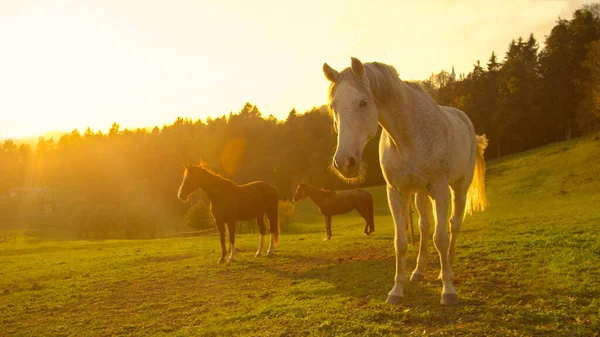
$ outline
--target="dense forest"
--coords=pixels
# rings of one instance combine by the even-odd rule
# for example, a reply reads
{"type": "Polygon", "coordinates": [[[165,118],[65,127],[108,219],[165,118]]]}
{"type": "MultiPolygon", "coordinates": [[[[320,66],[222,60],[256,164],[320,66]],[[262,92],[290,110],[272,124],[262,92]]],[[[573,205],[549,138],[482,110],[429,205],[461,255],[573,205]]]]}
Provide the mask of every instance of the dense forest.
{"type": "MultiPolygon", "coordinates": [[[[217,172],[239,183],[264,180],[276,186],[282,199],[289,199],[298,181],[333,189],[353,188],[336,179],[329,167],[337,139],[327,110],[323,105],[301,114],[292,109],[284,121],[262,115],[258,107],[248,102],[237,112],[206,120],[179,118],[172,124],[150,129],[123,130],[115,122],[107,133],[87,129],[82,133],[76,129],[57,140],[40,138],[35,149],[27,144],[17,145],[13,140],[6,140],[0,146],[0,219],[15,218],[44,204],[51,203],[51,213],[60,215],[60,221],[76,222],[95,214],[105,228],[110,221],[157,225],[180,221],[191,206],[177,200],[176,195],[182,176],[184,163],[204,161],[217,172]],[[10,192],[13,187],[32,186],[48,188],[51,192],[44,195],[45,200],[38,200],[25,207],[22,196],[10,192]]],[[[525,150],[548,143],[579,136],[598,129],[600,120],[600,5],[589,5],[576,11],[571,20],[559,19],[541,48],[533,35],[511,41],[503,60],[493,52],[485,66],[478,60],[470,73],[455,78],[445,70],[419,83],[439,104],[454,106],[465,111],[473,122],[478,133],[486,133],[491,142],[486,157],[493,158],[525,150]]],[[[383,184],[379,167],[377,137],[366,148],[367,177],[361,186],[383,184]]]]}
{"type": "Polygon", "coordinates": [[[600,128],[600,4],[593,4],[575,11],[571,20],[559,19],[545,40],[544,47],[541,51],[538,42],[532,34],[526,39],[520,37],[510,42],[507,52],[501,61],[493,50],[485,66],[478,59],[469,74],[460,76],[455,81],[446,70],[434,75],[421,83],[440,104],[454,106],[466,112],[473,122],[478,133],[485,133],[491,141],[486,157],[497,157],[521,151],[549,143],[582,135],[600,128]]]}

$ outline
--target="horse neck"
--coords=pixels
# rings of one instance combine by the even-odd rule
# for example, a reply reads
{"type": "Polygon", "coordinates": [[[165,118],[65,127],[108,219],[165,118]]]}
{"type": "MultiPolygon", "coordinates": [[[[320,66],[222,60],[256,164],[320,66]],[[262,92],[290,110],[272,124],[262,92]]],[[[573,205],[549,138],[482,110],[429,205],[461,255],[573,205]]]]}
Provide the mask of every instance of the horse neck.
{"type": "Polygon", "coordinates": [[[324,191],[319,190],[313,187],[308,186],[304,189],[306,194],[317,206],[321,207],[324,202],[326,198],[326,192],[324,191]]]}
{"type": "Polygon", "coordinates": [[[385,131],[389,135],[400,152],[407,151],[416,146],[415,142],[419,142],[422,131],[420,131],[424,124],[422,121],[429,119],[429,115],[433,108],[437,109],[437,104],[429,97],[425,94],[417,91],[402,81],[388,101],[383,102],[378,105],[378,115],[379,123],[385,131]]]}
{"type": "Polygon", "coordinates": [[[218,199],[223,193],[225,188],[230,182],[227,180],[206,170],[203,169],[204,172],[202,174],[203,176],[199,183],[199,187],[207,196],[211,201],[218,199]]]}

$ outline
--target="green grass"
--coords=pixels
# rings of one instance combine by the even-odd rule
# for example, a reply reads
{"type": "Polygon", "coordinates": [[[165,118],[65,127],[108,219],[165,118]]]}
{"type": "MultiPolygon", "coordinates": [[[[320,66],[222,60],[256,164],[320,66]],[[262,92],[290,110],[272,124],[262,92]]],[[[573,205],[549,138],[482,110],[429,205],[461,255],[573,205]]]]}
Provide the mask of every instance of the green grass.
{"type": "MultiPolygon", "coordinates": [[[[34,236],[20,235],[15,242],[0,243],[0,336],[105,335],[212,336],[235,335],[271,336],[342,335],[350,336],[409,335],[446,336],[464,335],[481,336],[598,336],[600,326],[600,141],[586,138],[544,147],[488,164],[488,193],[491,205],[486,211],[467,217],[460,235],[454,274],[461,304],[453,307],[439,306],[441,282],[436,279],[440,266],[433,245],[429,247],[431,258],[424,283],[406,286],[404,303],[398,306],[387,305],[384,301],[393,284],[394,270],[393,227],[383,187],[371,189],[376,201],[376,232],[368,237],[362,235],[363,222],[356,213],[333,218],[333,240],[324,243],[324,221],[309,202],[298,204],[298,219],[282,238],[275,257],[255,258],[257,235],[238,235],[238,263],[217,265],[220,250],[217,237],[126,241],[45,241],[34,236]]],[[[408,271],[415,267],[416,246],[410,246],[407,258],[408,271]]]]}

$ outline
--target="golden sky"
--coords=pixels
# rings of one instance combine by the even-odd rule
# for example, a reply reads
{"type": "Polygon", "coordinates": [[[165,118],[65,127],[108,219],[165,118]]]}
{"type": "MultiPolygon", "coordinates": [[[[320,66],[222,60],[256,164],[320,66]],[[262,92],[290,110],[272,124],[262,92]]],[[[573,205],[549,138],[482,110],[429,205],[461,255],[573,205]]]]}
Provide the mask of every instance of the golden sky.
{"type": "Polygon", "coordinates": [[[113,121],[126,128],[171,124],[179,115],[195,119],[221,115],[240,109],[247,100],[256,104],[263,114],[284,118],[293,107],[300,112],[325,103],[328,84],[320,69],[325,61],[338,70],[349,65],[350,56],[359,57],[363,62],[378,61],[395,65],[403,79],[425,79],[432,73],[455,66],[457,73],[468,73],[477,59],[485,63],[494,49],[502,58],[511,39],[533,32],[541,44],[559,16],[568,19],[583,1],[457,1],[331,1],[325,0],[277,1],[180,0],[174,1],[112,0],[0,0],[0,138],[34,136],[47,131],[70,131],[76,127],[82,132],[88,126],[95,130],[107,130],[113,121]]]}

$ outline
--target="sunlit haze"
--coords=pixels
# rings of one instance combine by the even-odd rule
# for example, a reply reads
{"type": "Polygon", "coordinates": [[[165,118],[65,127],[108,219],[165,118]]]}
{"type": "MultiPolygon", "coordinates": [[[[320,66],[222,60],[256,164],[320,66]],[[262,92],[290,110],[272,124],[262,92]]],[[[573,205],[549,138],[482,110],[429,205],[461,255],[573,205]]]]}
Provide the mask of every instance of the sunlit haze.
{"type": "Polygon", "coordinates": [[[338,69],[348,66],[350,55],[365,61],[379,61],[395,65],[403,79],[425,79],[432,73],[454,66],[457,73],[468,73],[477,59],[485,63],[493,50],[502,58],[511,39],[534,33],[542,48],[544,39],[559,17],[568,18],[584,2],[578,1],[314,1],[156,1],[27,1],[5,0],[0,2],[0,138],[35,136],[47,131],[70,131],[76,127],[83,132],[88,125],[95,130],[106,130],[114,121],[127,128],[170,124],[179,116],[195,119],[238,111],[247,100],[258,106],[263,114],[284,118],[293,107],[301,112],[324,103],[328,84],[320,71],[324,61],[338,69]]]}

